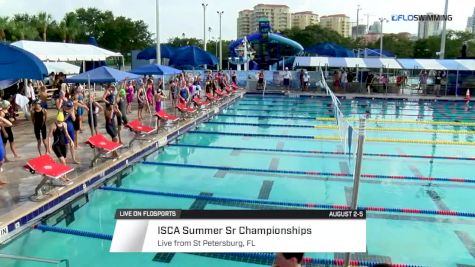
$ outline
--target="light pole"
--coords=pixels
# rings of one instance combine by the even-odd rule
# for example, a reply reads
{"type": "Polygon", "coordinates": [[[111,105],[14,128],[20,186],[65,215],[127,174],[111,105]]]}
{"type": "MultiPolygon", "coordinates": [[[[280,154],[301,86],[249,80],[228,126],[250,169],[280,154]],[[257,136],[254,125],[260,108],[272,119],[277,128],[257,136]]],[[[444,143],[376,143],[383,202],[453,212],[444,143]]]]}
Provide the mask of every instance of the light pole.
{"type": "Polygon", "coordinates": [[[219,16],[219,69],[222,70],[222,16],[224,12],[225,11],[217,11],[217,13],[219,16]]]}
{"type": "Polygon", "coordinates": [[[380,57],[383,57],[383,51],[382,53],[383,49],[383,26],[384,22],[388,22],[389,21],[385,18],[379,18],[379,20],[381,24],[381,28],[380,45],[380,57]]]}
{"type": "Polygon", "coordinates": [[[359,34],[358,35],[359,29],[359,11],[362,10],[360,7],[359,3],[357,6],[357,15],[356,28],[357,26],[356,31],[356,39],[358,38],[359,34]]]}
{"type": "Polygon", "coordinates": [[[212,42],[211,41],[211,36],[212,28],[210,27],[208,27],[208,41],[212,42]]]}
{"type": "Polygon", "coordinates": [[[207,43],[206,34],[206,7],[209,5],[205,3],[202,3],[203,11],[203,33],[204,43],[203,48],[206,52],[207,48],[206,50],[207,43]]]}
{"type": "Polygon", "coordinates": [[[159,24],[159,0],[156,0],[156,56],[157,64],[161,64],[161,58],[160,43],[159,24]]]}
{"type": "Polygon", "coordinates": [[[441,36],[441,46],[439,54],[439,58],[444,60],[445,52],[446,32],[446,25],[447,19],[446,21],[448,9],[448,0],[445,0],[444,18],[446,18],[443,21],[443,26],[441,36]]]}

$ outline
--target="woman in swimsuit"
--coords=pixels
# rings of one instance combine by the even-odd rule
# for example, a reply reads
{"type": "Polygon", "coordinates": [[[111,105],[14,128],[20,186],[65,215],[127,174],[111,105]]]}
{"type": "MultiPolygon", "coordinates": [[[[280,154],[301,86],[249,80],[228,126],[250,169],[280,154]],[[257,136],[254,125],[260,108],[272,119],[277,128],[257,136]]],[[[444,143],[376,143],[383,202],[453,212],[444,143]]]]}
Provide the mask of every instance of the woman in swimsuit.
{"type": "Polygon", "coordinates": [[[78,140],[79,132],[81,131],[82,119],[82,115],[84,114],[84,110],[89,111],[89,109],[83,102],[83,96],[78,94],[78,98],[74,97],[73,98],[73,102],[75,114],[76,115],[74,120],[73,123],[75,133],[74,134],[74,144],[76,151],[79,147],[78,144],[78,140]]]}
{"type": "MultiPolygon", "coordinates": [[[[4,171],[3,170],[2,166],[5,160],[5,150],[2,139],[2,137],[0,134],[0,173],[4,171]]],[[[0,126],[3,130],[3,127],[11,127],[12,125],[12,123],[8,120],[0,116],[0,126]]],[[[6,182],[1,180],[0,181],[0,185],[6,184],[6,182]]],[[[1,112],[1,107],[0,110],[1,112]]]]}
{"type": "Polygon", "coordinates": [[[143,85],[140,85],[137,95],[138,109],[138,119],[141,120],[143,119],[143,110],[145,105],[148,105],[148,102],[147,102],[144,90],[143,85]]]}
{"type": "Polygon", "coordinates": [[[101,105],[95,101],[95,96],[94,94],[90,94],[89,99],[87,105],[89,109],[88,113],[87,111],[88,117],[88,122],[91,133],[91,136],[98,134],[97,125],[97,114],[102,111],[103,111],[103,109],[101,105]]]}
{"type": "Polygon", "coordinates": [[[46,127],[47,113],[46,109],[42,108],[41,103],[43,103],[39,100],[36,100],[33,104],[31,111],[31,117],[34,128],[34,133],[37,140],[37,148],[40,156],[42,155],[41,150],[41,145],[42,141],[45,148],[45,154],[48,150],[46,140],[47,139],[46,132],[46,127]]]}
{"type": "Polygon", "coordinates": [[[153,98],[154,94],[153,83],[151,79],[149,79],[147,84],[146,95],[147,100],[148,104],[147,109],[149,113],[151,112],[150,107],[153,107],[153,98]]]}
{"type": "Polygon", "coordinates": [[[134,96],[134,88],[131,82],[132,81],[128,81],[127,92],[126,90],[127,98],[127,113],[131,113],[132,104],[134,96]]]}
{"type": "MultiPolygon", "coordinates": [[[[3,111],[0,112],[0,117],[2,117],[11,122],[11,125],[7,126],[7,125],[1,128],[2,142],[5,149],[7,142],[11,143],[10,144],[10,148],[14,156],[14,158],[19,158],[19,155],[17,154],[16,147],[14,141],[14,135],[12,130],[13,124],[15,121],[15,112],[13,106],[7,102],[3,107],[3,111]]],[[[5,161],[8,161],[6,154],[6,149],[5,152],[5,156],[4,154],[5,161]]]]}
{"type": "MultiPolygon", "coordinates": [[[[57,116],[56,121],[50,128],[48,136],[48,153],[51,154],[51,149],[58,158],[62,164],[66,164],[67,148],[68,144],[72,144],[73,142],[72,138],[69,136],[66,123],[64,123],[64,116],[62,112],[59,112],[57,116]],[[53,142],[51,145],[51,137],[53,137],[53,142]]],[[[63,181],[69,181],[69,179],[65,176],[59,178],[63,181]]]]}
{"type": "Polygon", "coordinates": [[[155,112],[157,113],[161,111],[162,105],[162,100],[165,100],[166,98],[166,97],[162,90],[158,90],[155,95],[154,97],[155,101],[155,112]]]}
{"type": "Polygon", "coordinates": [[[74,121],[76,120],[76,116],[74,107],[74,103],[70,100],[67,101],[63,109],[63,115],[65,119],[64,122],[65,120],[66,127],[68,134],[73,142],[69,143],[69,139],[66,139],[67,144],[71,145],[70,146],[71,151],[72,159],[75,164],[81,163],[76,160],[75,147],[74,141],[75,139],[75,132],[74,121]]]}
{"type": "MultiPolygon", "coordinates": [[[[117,143],[119,141],[118,136],[118,135],[115,124],[115,115],[120,116],[122,115],[120,111],[117,106],[118,105],[110,105],[104,110],[105,122],[106,131],[110,136],[112,140],[112,141],[117,143]]],[[[113,151],[115,152],[112,152],[114,157],[118,158],[118,154],[117,151],[113,151]]]]}
{"type": "Polygon", "coordinates": [[[119,95],[117,99],[117,104],[119,111],[120,109],[120,114],[116,114],[117,121],[118,127],[118,135],[119,143],[122,144],[121,134],[122,126],[122,125],[127,126],[128,122],[128,120],[126,116],[127,110],[126,96],[126,92],[123,88],[119,91],[119,95]]]}

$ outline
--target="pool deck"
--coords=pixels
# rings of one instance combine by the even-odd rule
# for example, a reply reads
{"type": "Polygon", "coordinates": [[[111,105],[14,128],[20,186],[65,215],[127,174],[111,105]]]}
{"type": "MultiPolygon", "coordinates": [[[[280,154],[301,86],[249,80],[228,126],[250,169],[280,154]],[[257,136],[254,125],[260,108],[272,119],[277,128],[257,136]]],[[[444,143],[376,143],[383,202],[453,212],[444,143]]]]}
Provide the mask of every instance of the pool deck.
{"type": "MultiPolygon", "coordinates": [[[[70,185],[54,189],[50,192],[51,196],[39,202],[33,202],[29,198],[34,192],[35,187],[41,182],[42,176],[31,174],[23,168],[27,160],[38,156],[36,141],[30,121],[20,118],[15,125],[13,129],[15,136],[15,144],[20,158],[14,160],[8,144],[6,148],[10,161],[3,164],[4,172],[0,174],[2,179],[8,183],[0,187],[0,244],[11,239],[19,233],[37,223],[39,219],[52,213],[60,208],[70,201],[100,185],[105,180],[137,161],[144,156],[151,153],[174,139],[178,136],[194,127],[201,122],[208,119],[246,93],[243,91],[205,110],[199,110],[193,117],[181,120],[171,126],[149,135],[146,140],[136,140],[131,147],[119,150],[120,160],[99,160],[94,167],[90,168],[91,159],[94,155],[94,150],[84,143],[90,135],[86,117],[84,125],[84,133],[80,134],[79,147],[77,157],[81,164],[73,164],[69,160],[71,155],[68,150],[68,164],[76,169],[68,177],[74,182],[70,185]]],[[[122,129],[122,138],[125,145],[135,136],[129,129],[122,129]]],[[[144,119],[142,123],[153,126],[156,124],[156,118],[144,112],[144,119]]],[[[50,109],[48,113],[48,126],[54,121],[55,110],[50,109]]],[[[107,136],[102,117],[98,125],[99,132],[107,136]]],[[[133,112],[128,115],[129,122],[136,119],[137,110],[133,108],[133,112]]],[[[176,113],[170,103],[166,103],[167,110],[171,115],[176,113]]]]}
{"type": "MultiPolygon", "coordinates": [[[[190,119],[182,120],[172,127],[155,134],[150,135],[149,141],[136,141],[132,147],[120,152],[121,156],[120,160],[114,161],[101,161],[93,168],[89,168],[90,160],[94,154],[93,150],[84,143],[89,136],[89,131],[86,120],[84,124],[84,133],[80,135],[80,149],[76,152],[81,165],[70,164],[76,169],[70,176],[73,181],[72,185],[53,190],[52,196],[40,202],[31,202],[29,198],[42,178],[40,175],[33,175],[23,169],[26,160],[38,156],[35,139],[30,122],[24,119],[20,119],[13,129],[18,153],[21,158],[17,159],[9,158],[13,161],[3,164],[4,172],[0,174],[1,178],[9,183],[0,188],[0,243],[8,239],[37,222],[39,218],[43,217],[53,212],[80,195],[96,187],[103,181],[152,152],[203,121],[207,119],[236,100],[239,96],[238,94],[217,106],[201,112],[190,119]]],[[[464,101],[463,97],[449,96],[445,97],[402,95],[335,94],[339,97],[348,99],[359,98],[374,99],[378,98],[389,99],[397,99],[413,101],[423,100],[432,101],[464,101]]],[[[326,97],[324,93],[294,91],[290,92],[290,97],[326,97]]],[[[122,129],[123,143],[128,144],[133,135],[128,129],[122,129]]],[[[156,118],[146,114],[143,124],[155,125],[156,118]]],[[[53,122],[55,112],[49,109],[48,123],[53,122]]],[[[266,91],[266,95],[278,94],[283,95],[281,90],[266,91]]],[[[133,113],[128,115],[129,121],[136,119],[136,109],[133,109],[133,113]]],[[[104,125],[99,123],[98,128],[105,136],[104,125]]],[[[262,94],[262,91],[249,91],[250,94],[262,94]]],[[[168,113],[175,114],[174,109],[167,109],[168,113]]],[[[6,146],[7,154],[11,156],[10,148],[6,146]]],[[[167,107],[172,105],[166,103],[167,107]]]]}

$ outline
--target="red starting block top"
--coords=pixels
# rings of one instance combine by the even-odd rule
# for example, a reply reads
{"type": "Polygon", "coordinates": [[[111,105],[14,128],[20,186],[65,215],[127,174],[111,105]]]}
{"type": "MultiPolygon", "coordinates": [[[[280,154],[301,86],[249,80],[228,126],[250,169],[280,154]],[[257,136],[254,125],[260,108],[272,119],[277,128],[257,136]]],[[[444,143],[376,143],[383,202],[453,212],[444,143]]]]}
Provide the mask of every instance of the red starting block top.
{"type": "Polygon", "coordinates": [[[134,120],[130,122],[127,125],[132,131],[138,133],[142,133],[149,134],[156,130],[154,128],[147,125],[142,124],[139,120],[134,120]]]}
{"type": "Polygon", "coordinates": [[[155,116],[159,117],[161,119],[168,121],[175,121],[179,119],[176,116],[169,114],[163,110],[158,111],[160,112],[155,113],[155,116]]]}
{"type": "Polygon", "coordinates": [[[221,96],[225,96],[228,94],[220,89],[218,89],[217,88],[216,93],[221,96]]]}
{"type": "Polygon", "coordinates": [[[192,113],[196,111],[196,109],[191,107],[187,107],[187,106],[181,103],[178,103],[176,107],[181,111],[183,112],[192,113]]]}
{"type": "Polygon", "coordinates": [[[206,97],[210,100],[218,100],[221,98],[213,96],[211,93],[206,93],[206,97]]]}
{"type": "Polygon", "coordinates": [[[48,177],[57,179],[61,177],[74,170],[72,167],[55,162],[53,158],[49,155],[42,155],[42,156],[32,159],[27,162],[27,167],[33,170],[37,173],[48,177]]]}
{"type": "Polygon", "coordinates": [[[198,97],[194,97],[196,98],[193,98],[193,102],[200,106],[205,106],[209,105],[209,102],[203,101],[198,97]]]}
{"type": "Polygon", "coordinates": [[[108,152],[112,152],[120,148],[123,145],[121,145],[110,140],[108,140],[102,135],[100,133],[89,138],[86,143],[96,147],[97,148],[102,149],[108,152]]]}

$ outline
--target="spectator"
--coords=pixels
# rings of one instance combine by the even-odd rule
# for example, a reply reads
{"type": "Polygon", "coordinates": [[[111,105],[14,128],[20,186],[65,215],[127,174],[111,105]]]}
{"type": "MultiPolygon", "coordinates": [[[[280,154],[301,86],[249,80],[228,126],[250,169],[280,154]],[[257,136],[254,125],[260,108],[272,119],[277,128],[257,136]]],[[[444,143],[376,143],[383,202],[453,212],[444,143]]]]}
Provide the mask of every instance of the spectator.
{"type": "Polygon", "coordinates": [[[30,108],[32,104],[36,99],[35,93],[32,82],[30,81],[28,81],[25,92],[25,95],[28,99],[28,104],[29,108],[30,108]]]}
{"type": "Polygon", "coordinates": [[[343,70],[341,74],[340,83],[341,87],[346,91],[348,82],[348,75],[346,71],[347,70],[343,70]]]}
{"type": "Polygon", "coordinates": [[[375,76],[374,78],[374,74],[373,76],[372,72],[368,72],[367,78],[366,81],[366,86],[368,94],[371,94],[371,91],[375,76]]]}
{"type": "Polygon", "coordinates": [[[303,91],[308,91],[309,84],[310,80],[310,76],[307,70],[304,71],[303,80],[303,91]]]}
{"type": "Polygon", "coordinates": [[[258,75],[258,82],[257,87],[258,91],[260,89],[264,89],[264,72],[261,68],[261,70],[258,75]]]}
{"type": "Polygon", "coordinates": [[[235,85],[237,85],[237,76],[236,71],[233,71],[232,73],[231,80],[232,78],[232,83],[235,85]]]}
{"type": "Polygon", "coordinates": [[[440,97],[440,90],[441,86],[442,76],[440,71],[436,71],[435,73],[434,80],[434,92],[437,97],[440,97]]]}
{"type": "Polygon", "coordinates": [[[422,94],[426,94],[427,92],[427,85],[428,75],[427,71],[424,70],[420,72],[419,79],[419,90],[423,91],[422,92],[422,94]]]}
{"type": "Polygon", "coordinates": [[[301,267],[301,261],[302,263],[304,253],[276,253],[276,255],[274,261],[273,267],[301,267]]]}
{"type": "Polygon", "coordinates": [[[305,74],[303,69],[302,69],[299,75],[300,86],[300,90],[303,90],[304,88],[304,74],[305,74]]]}
{"type": "Polygon", "coordinates": [[[285,69],[283,77],[283,84],[286,91],[289,92],[290,87],[291,73],[288,68],[289,67],[285,67],[285,69]]]}

